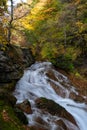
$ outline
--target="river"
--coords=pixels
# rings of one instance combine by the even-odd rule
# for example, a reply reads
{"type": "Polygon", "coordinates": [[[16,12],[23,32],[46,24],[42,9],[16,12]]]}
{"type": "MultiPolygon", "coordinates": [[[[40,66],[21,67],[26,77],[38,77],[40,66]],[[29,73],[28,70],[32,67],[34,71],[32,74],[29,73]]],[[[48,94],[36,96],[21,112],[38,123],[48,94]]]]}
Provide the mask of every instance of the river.
{"type": "MultiPolygon", "coordinates": [[[[25,70],[24,73],[23,77],[19,80],[16,86],[16,88],[14,92],[14,94],[17,99],[17,103],[20,103],[27,99],[30,101],[32,107],[33,113],[34,114],[26,114],[26,115],[29,120],[29,125],[35,125],[44,127],[48,130],[60,130],[58,125],[54,123],[56,122],[55,121],[59,119],[61,117],[55,116],[57,115],[54,116],[48,113],[42,113],[42,111],[35,106],[35,100],[40,97],[44,97],[52,100],[64,107],[74,118],[78,126],[78,127],[73,124],[65,119],[61,118],[67,126],[68,129],[71,130],[87,130],[87,105],[83,102],[76,102],[73,100],[69,98],[70,93],[72,92],[76,93],[77,96],[78,94],[78,93],[75,88],[75,87],[71,85],[69,79],[65,76],[59,72],[55,70],[51,63],[49,62],[37,62],[25,70]],[[46,126],[38,123],[35,120],[36,117],[40,116],[46,123],[46,126]],[[56,84],[56,88],[57,86],[60,90],[58,94],[55,89],[51,86],[50,81],[55,84],[56,84]],[[51,71],[56,78],[56,80],[52,79],[47,75],[48,71],[50,72],[51,71]],[[61,92],[64,93],[64,96],[61,96],[61,92]],[[63,85],[64,83],[65,85],[65,86],[63,85]]],[[[62,127],[61,130],[64,130],[62,127]]]]}

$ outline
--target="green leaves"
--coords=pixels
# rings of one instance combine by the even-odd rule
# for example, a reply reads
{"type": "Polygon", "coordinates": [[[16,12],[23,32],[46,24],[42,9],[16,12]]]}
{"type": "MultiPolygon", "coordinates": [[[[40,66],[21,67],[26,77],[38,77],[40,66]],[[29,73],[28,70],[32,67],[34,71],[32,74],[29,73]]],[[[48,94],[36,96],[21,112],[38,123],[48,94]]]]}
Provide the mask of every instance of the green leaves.
{"type": "Polygon", "coordinates": [[[55,66],[60,68],[68,72],[68,71],[72,72],[74,70],[74,66],[72,60],[72,56],[68,55],[60,55],[55,59],[53,59],[57,62],[54,62],[52,61],[55,66]]]}
{"type": "Polygon", "coordinates": [[[34,52],[35,57],[39,60],[47,59],[51,61],[56,65],[62,68],[63,69],[72,71],[74,67],[73,68],[73,63],[79,55],[87,53],[87,36],[86,32],[87,28],[87,22],[86,24],[87,19],[86,17],[87,13],[86,5],[87,2],[85,1],[83,2],[78,0],[69,2],[66,1],[66,2],[58,0],[48,0],[45,2],[37,1],[31,10],[31,14],[27,16],[27,20],[26,18],[25,21],[26,26],[24,24],[25,32],[25,33],[29,42],[33,52],[34,52]],[[58,61],[60,60],[60,62],[57,62],[56,59],[60,59],[58,61]],[[62,57],[59,56],[62,55],[62,57]],[[29,25],[29,28],[26,27],[28,27],[29,25]],[[71,60],[70,58],[71,56],[71,60]]]}

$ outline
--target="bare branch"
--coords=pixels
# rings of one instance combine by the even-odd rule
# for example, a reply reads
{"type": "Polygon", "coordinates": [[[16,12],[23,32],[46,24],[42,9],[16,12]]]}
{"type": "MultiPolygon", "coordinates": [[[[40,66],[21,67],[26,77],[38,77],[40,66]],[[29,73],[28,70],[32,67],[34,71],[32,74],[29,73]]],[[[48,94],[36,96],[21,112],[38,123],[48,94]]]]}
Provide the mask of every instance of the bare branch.
{"type": "Polygon", "coordinates": [[[26,13],[19,17],[12,19],[14,20],[18,20],[26,16],[30,13],[30,10],[26,12],[26,13]]]}

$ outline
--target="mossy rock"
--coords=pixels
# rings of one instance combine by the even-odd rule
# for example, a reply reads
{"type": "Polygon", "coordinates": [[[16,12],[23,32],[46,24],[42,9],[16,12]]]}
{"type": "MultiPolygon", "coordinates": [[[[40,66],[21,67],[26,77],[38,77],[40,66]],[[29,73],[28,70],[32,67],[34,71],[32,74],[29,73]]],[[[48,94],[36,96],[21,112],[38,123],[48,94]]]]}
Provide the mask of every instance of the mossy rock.
{"type": "Polygon", "coordinates": [[[53,115],[58,115],[56,116],[64,118],[68,120],[74,124],[77,125],[76,122],[73,117],[66,109],[55,102],[53,100],[47,99],[43,97],[36,99],[36,106],[43,111],[47,112],[53,115]]]}
{"type": "Polygon", "coordinates": [[[32,114],[32,111],[30,102],[26,99],[27,100],[25,100],[21,103],[20,103],[15,106],[24,112],[28,114],[32,114]]]}
{"type": "Polygon", "coordinates": [[[37,107],[38,107],[42,109],[46,110],[53,115],[57,114],[62,110],[64,110],[64,108],[60,106],[60,105],[56,103],[52,100],[50,100],[42,97],[36,100],[36,102],[37,107]]]}
{"type": "Polygon", "coordinates": [[[5,101],[0,99],[0,130],[24,130],[23,125],[20,121],[16,116],[14,112],[13,107],[5,102],[5,101]]]}
{"type": "Polygon", "coordinates": [[[21,110],[17,108],[14,109],[16,115],[20,121],[22,123],[26,125],[28,124],[28,119],[27,118],[21,110]]]}

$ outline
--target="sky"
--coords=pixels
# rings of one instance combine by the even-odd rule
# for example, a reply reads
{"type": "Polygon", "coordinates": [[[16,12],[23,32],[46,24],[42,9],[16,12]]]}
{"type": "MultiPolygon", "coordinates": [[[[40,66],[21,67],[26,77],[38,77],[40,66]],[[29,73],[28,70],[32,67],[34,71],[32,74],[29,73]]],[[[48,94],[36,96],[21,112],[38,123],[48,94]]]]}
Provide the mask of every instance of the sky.
{"type": "MultiPolygon", "coordinates": [[[[22,1],[21,0],[13,0],[15,6],[18,2],[19,4],[20,2],[22,1]]],[[[10,0],[8,0],[8,4],[10,7],[10,0]]],[[[26,0],[22,0],[24,2],[28,1],[26,0]]]]}
{"type": "MultiPolygon", "coordinates": [[[[14,6],[18,5],[17,4],[17,3],[21,3],[21,1],[26,2],[28,1],[26,0],[13,0],[14,6]]],[[[8,10],[10,14],[11,9],[10,4],[11,6],[10,0],[8,0],[7,6],[8,4],[8,10]]]]}

